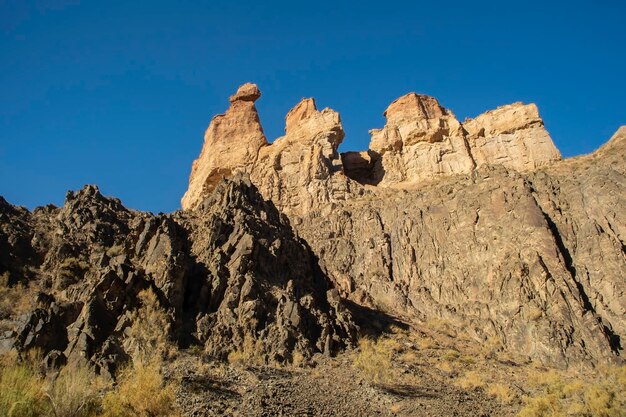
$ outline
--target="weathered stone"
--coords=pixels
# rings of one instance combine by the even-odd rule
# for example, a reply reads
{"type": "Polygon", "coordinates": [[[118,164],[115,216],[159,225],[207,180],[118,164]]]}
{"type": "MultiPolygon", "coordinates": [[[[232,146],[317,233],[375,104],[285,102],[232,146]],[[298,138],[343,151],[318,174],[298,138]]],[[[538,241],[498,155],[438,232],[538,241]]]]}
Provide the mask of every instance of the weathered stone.
{"type": "Polygon", "coordinates": [[[554,145],[534,104],[525,105],[520,102],[501,107],[464,122],[463,126],[468,134],[468,140],[472,155],[477,165],[494,164],[500,164],[512,169],[520,170],[531,170],[543,166],[549,165],[561,159],[561,155],[554,145]]]}

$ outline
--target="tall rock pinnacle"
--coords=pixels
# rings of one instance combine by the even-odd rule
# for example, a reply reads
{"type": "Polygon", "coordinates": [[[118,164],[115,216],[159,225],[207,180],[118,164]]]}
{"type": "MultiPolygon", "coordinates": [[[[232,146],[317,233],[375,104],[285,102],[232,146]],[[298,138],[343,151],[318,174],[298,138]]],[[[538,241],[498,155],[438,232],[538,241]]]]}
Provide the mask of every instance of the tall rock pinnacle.
{"type": "Polygon", "coordinates": [[[339,114],[328,108],[318,112],[314,99],[304,97],[287,115],[285,121],[285,136],[277,138],[270,146],[265,138],[254,103],[261,95],[257,85],[247,82],[229,99],[231,105],[224,115],[218,115],[212,121],[206,133],[203,147],[199,157],[193,164],[188,190],[182,200],[182,209],[195,209],[210,194],[221,178],[231,176],[238,172],[247,172],[264,197],[271,200],[284,212],[304,212],[319,204],[344,199],[348,189],[348,178],[343,175],[340,157],[337,150],[344,136],[339,114]]]}
{"type": "Polygon", "coordinates": [[[209,194],[223,177],[228,177],[239,171],[246,171],[256,160],[260,148],[266,146],[267,142],[254,103],[261,95],[257,85],[250,83],[245,83],[237,91],[229,100],[231,104],[225,114],[215,116],[205,133],[203,146],[199,158],[193,162],[188,189],[181,201],[183,209],[193,209],[209,194]]]}

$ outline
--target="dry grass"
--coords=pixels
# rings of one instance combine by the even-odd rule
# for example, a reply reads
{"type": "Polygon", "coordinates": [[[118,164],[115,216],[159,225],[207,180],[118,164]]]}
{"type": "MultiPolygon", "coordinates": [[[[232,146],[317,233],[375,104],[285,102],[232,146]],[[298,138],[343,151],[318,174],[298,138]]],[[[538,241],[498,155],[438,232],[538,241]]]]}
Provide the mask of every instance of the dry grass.
{"type": "Polygon", "coordinates": [[[156,295],[151,289],[139,293],[141,306],[133,315],[132,324],[129,329],[124,345],[126,351],[130,353],[134,362],[147,362],[156,356],[163,356],[167,355],[171,352],[172,347],[168,341],[168,335],[170,327],[170,319],[160,304],[156,295]]]}
{"type": "Polygon", "coordinates": [[[442,359],[446,361],[450,361],[451,362],[456,360],[460,357],[460,353],[458,351],[450,349],[442,356],[442,359]]]}
{"type": "Polygon", "coordinates": [[[102,400],[103,417],[171,417],[180,416],[175,401],[176,384],[170,383],[165,383],[161,370],[161,363],[155,359],[147,363],[141,361],[126,369],[118,377],[118,384],[117,389],[106,394],[102,400]]]}
{"type": "Polygon", "coordinates": [[[255,341],[250,335],[245,335],[241,348],[235,350],[229,353],[227,357],[228,363],[233,364],[249,363],[252,364],[263,364],[265,361],[261,352],[263,351],[262,341],[255,341]]]}
{"type": "Polygon", "coordinates": [[[0,285],[0,320],[6,319],[10,317],[16,317],[29,311],[32,310],[34,297],[28,287],[21,284],[18,284],[13,286],[0,285]]]}
{"type": "Polygon", "coordinates": [[[300,367],[304,366],[306,363],[306,359],[302,353],[298,351],[294,351],[292,354],[292,363],[291,361],[292,366],[297,368],[300,367]]]}
{"type": "Polygon", "coordinates": [[[353,366],[359,370],[366,379],[374,383],[386,383],[391,381],[393,375],[392,366],[392,358],[399,345],[397,341],[392,339],[381,338],[377,340],[373,340],[369,338],[364,338],[359,341],[359,351],[355,356],[353,362],[353,366]]]}
{"type": "Polygon", "coordinates": [[[107,383],[100,377],[96,375],[85,365],[75,364],[71,364],[61,370],[55,378],[50,378],[45,385],[45,394],[49,401],[51,415],[58,417],[87,417],[94,416],[100,407],[100,393],[107,387],[107,383]]]}
{"type": "Polygon", "coordinates": [[[458,336],[458,332],[455,326],[448,321],[442,319],[432,318],[427,321],[426,326],[433,330],[443,333],[449,337],[454,338],[458,336]]]}
{"type": "Polygon", "coordinates": [[[496,383],[492,383],[487,386],[486,391],[487,394],[496,399],[503,404],[510,404],[514,402],[517,396],[513,390],[509,385],[505,384],[496,383]]]}
{"type": "Polygon", "coordinates": [[[462,388],[467,390],[471,390],[484,387],[486,384],[481,374],[476,371],[468,371],[461,377],[456,381],[456,385],[462,388]]]}
{"type": "Polygon", "coordinates": [[[0,415],[10,417],[36,417],[45,415],[48,405],[44,393],[43,379],[37,373],[32,364],[26,363],[15,363],[0,369],[0,415]]]}
{"type": "Polygon", "coordinates": [[[528,379],[528,385],[537,387],[534,395],[524,398],[524,406],[518,417],[564,416],[587,417],[623,417],[626,413],[626,366],[621,367],[610,367],[599,371],[596,375],[583,377],[571,377],[554,370],[530,373],[528,379]]]}
{"type": "Polygon", "coordinates": [[[422,337],[418,342],[418,344],[419,348],[423,350],[436,348],[438,346],[436,341],[433,339],[429,337],[422,337]]]}
{"type": "Polygon", "coordinates": [[[439,362],[436,366],[437,368],[445,373],[450,374],[455,372],[455,369],[453,365],[448,361],[441,361],[443,362],[439,362]]]}

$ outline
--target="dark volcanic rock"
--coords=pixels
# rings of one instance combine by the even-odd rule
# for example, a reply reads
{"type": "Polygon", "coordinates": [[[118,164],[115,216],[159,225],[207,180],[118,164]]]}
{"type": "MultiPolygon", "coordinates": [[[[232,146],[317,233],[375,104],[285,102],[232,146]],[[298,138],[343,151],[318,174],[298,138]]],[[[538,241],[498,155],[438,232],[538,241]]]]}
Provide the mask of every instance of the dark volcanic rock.
{"type": "Polygon", "coordinates": [[[124,331],[132,322],[131,312],[139,307],[137,295],[144,289],[152,287],[173,323],[170,338],[181,345],[202,344],[210,354],[222,357],[235,350],[254,356],[255,360],[284,362],[292,359],[294,351],[306,358],[317,352],[332,354],[354,342],[355,324],[317,265],[317,260],[304,242],[295,235],[286,217],[280,214],[272,204],[264,201],[247,178],[236,178],[219,185],[198,212],[155,216],[125,209],[119,200],[103,197],[95,186],[87,186],[76,193],[69,192],[63,208],[45,207],[29,212],[0,200],[0,273],[11,278],[3,285],[25,282],[29,291],[40,291],[37,308],[21,319],[12,317],[15,332],[5,332],[4,346],[10,342],[17,350],[42,349],[49,366],[87,357],[103,371],[111,371],[128,356],[123,347],[124,331]]]}

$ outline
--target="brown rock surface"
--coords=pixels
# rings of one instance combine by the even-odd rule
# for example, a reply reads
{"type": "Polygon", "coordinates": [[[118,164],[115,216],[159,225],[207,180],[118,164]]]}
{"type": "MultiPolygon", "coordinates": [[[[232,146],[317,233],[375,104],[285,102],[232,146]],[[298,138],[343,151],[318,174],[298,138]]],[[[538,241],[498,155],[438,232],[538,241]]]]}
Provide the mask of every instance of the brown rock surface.
{"type": "Polygon", "coordinates": [[[260,150],[258,159],[247,170],[265,198],[270,199],[291,218],[296,229],[318,256],[320,265],[342,295],[358,303],[426,321],[435,319],[450,322],[478,341],[496,340],[511,352],[558,366],[589,358],[606,361],[619,354],[626,329],[623,316],[625,267],[623,246],[624,168],[623,130],[595,155],[562,162],[534,105],[515,104],[501,107],[462,124],[432,97],[410,93],[393,102],[386,111],[387,123],[383,129],[374,131],[368,152],[348,152],[337,158],[337,147],[343,137],[339,116],[328,109],[318,112],[312,99],[304,99],[286,117],[286,135],[260,150]],[[363,184],[378,186],[362,188],[345,175],[363,184]]]}
{"type": "Polygon", "coordinates": [[[118,200],[103,197],[95,186],[88,186],[76,193],[68,193],[65,206],[40,208],[31,213],[0,201],[0,254],[20,254],[21,264],[3,256],[0,265],[0,276],[10,278],[1,286],[23,284],[37,296],[37,302],[26,315],[0,316],[0,325],[9,331],[0,334],[0,351],[15,348],[20,352],[39,347],[44,355],[52,355],[58,363],[88,360],[101,372],[111,372],[128,358],[124,343],[127,328],[132,324],[132,313],[140,306],[136,295],[145,288],[152,288],[173,323],[170,338],[181,346],[198,345],[215,357],[224,358],[229,352],[246,350],[260,362],[291,362],[295,353],[306,359],[317,353],[332,355],[354,343],[356,328],[350,315],[315,262],[314,256],[306,244],[295,235],[286,217],[270,202],[264,201],[254,186],[244,177],[237,176],[229,181],[222,181],[195,211],[156,216],[128,210],[118,200]]]}
{"type": "Polygon", "coordinates": [[[312,98],[303,99],[286,116],[285,136],[276,139],[271,145],[267,144],[253,101],[261,95],[253,83],[243,84],[231,99],[231,105],[225,115],[216,116],[208,128],[200,157],[193,164],[189,187],[182,200],[182,208],[195,209],[210,193],[220,179],[241,172],[247,172],[264,197],[273,201],[278,208],[286,212],[303,213],[317,205],[343,199],[355,189],[359,188],[358,184],[350,184],[342,172],[341,160],[337,150],[344,136],[339,114],[329,108],[318,111],[312,98]]]}

